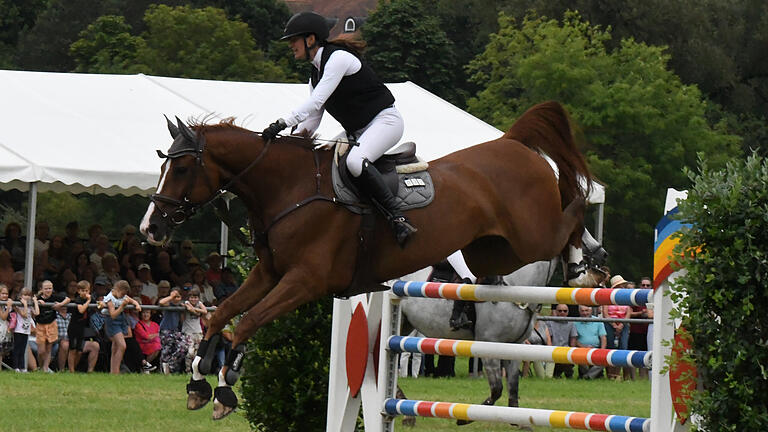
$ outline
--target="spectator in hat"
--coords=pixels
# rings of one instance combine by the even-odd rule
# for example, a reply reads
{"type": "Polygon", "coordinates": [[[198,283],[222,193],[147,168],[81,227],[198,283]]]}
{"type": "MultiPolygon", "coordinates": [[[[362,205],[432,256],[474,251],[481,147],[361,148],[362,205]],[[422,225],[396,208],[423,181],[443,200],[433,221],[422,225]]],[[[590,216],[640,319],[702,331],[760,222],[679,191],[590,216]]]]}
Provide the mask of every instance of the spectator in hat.
{"type": "Polygon", "coordinates": [[[222,258],[220,254],[216,252],[211,252],[206,259],[206,261],[208,268],[205,273],[206,279],[213,287],[219,284],[221,280],[222,270],[222,258]]]}
{"type": "Polygon", "coordinates": [[[152,274],[153,280],[166,280],[170,281],[176,285],[179,285],[182,279],[174,270],[171,264],[170,254],[165,250],[159,250],[156,256],[156,262],[152,269],[152,274]]]}
{"type": "Polygon", "coordinates": [[[120,239],[113,244],[113,248],[119,260],[122,260],[122,256],[128,255],[131,250],[130,247],[134,246],[131,241],[135,239],[136,227],[130,224],[124,226],[122,230],[122,234],[120,239]]]}
{"type": "Polygon", "coordinates": [[[236,281],[232,270],[226,267],[222,271],[222,277],[220,283],[214,287],[214,293],[219,304],[226,298],[236,291],[239,287],[236,281]]]}
{"type": "Polygon", "coordinates": [[[102,275],[103,276],[97,276],[94,281],[93,288],[93,293],[94,299],[100,299],[107,295],[111,290],[112,285],[109,281],[107,277],[102,275]]]}
{"type": "Polygon", "coordinates": [[[189,262],[193,259],[199,263],[194,253],[194,246],[191,240],[186,239],[179,244],[179,249],[172,261],[172,265],[176,273],[182,277],[186,277],[191,275],[192,270],[189,266],[189,262]]]}
{"type": "Polygon", "coordinates": [[[151,268],[149,264],[143,263],[138,266],[138,279],[142,282],[142,286],[141,295],[149,298],[150,304],[154,304],[154,303],[158,298],[158,292],[157,285],[153,282],[151,268]]]}
{"type": "MultiPolygon", "coordinates": [[[[627,324],[619,322],[605,322],[604,325],[606,333],[607,343],[607,348],[626,350],[628,346],[629,328],[627,324]]],[[[615,318],[626,319],[630,318],[631,310],[630,306],[612,305],[605,305],[601,307],[603,318],[615,318]]],[[[626,288],[630,282],[626,281],[621,275],[617,274],[610,279],[611,289],[626,288]]],[[[620,378],[619,374],[620,368],[614,367],[609,367],[607,371],[609,378],[616,379],[620,378]]]]}
{"type": "Polygon", "coordinates": [[[66,224],[65,229],[65,234],[64,241],[65,247],[68,252],[67,256],[73,257],[77,256],[77,254],[84,250],[84,245],[82,241],[79,237],[79,223],[76,221],[71,221],[66,224]]]}

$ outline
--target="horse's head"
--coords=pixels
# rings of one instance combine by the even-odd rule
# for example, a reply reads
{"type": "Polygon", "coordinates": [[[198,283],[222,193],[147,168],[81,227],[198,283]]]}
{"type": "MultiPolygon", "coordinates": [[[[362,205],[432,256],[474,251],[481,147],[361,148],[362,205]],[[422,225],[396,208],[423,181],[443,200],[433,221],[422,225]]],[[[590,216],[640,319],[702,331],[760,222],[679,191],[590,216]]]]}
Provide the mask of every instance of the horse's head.
{"type": "Polygon", "coordinates": [[[217,170],[211,169],[204,162],[205,137],[195,132],[177,118],[176,126],[166,118],[169,131],[174,140],[166,155],[158,149],[157,154],[164,160],[161,169],[161,174],[156,193],[151,195],[151,202],[145,215],[140,224],[140,230],[151,244],[159,245],[168,241],[174,228],[182,223],[195,213],[200,207],[217,195],[219,183],[217,170]]]}

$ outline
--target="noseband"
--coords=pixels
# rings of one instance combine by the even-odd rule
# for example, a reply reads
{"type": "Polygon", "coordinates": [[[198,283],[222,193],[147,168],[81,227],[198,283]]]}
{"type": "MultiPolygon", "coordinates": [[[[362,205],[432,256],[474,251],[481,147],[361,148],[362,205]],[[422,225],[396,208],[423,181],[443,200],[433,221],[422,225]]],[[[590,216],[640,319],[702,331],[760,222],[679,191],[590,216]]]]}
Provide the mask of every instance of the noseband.
{"type": "Polygon", "coordinates": [[[245,168],[221,187],[217,188],[213,186],[207,173],[203,168],[202,172],[211,195],[208,199],[197,203],[190,200],[188,196],[193,186],[199,170],[205,166],[203,159],[203,152],[205,148],[205,135],[198,136],[179,120],[178,129],[171,129],[172,123],[168,122],[171,133],[175,140],[167,155],[157,149],[157,153],[160,158],[171,160],[187,155],[195,156],[195,164],[182,194],[182,198],[178,199],[158,193],[150,195],[150,199],[159,211],[162,219],[170,227],[178,226],[194,215],[198,211],[221,196],[248,171],[254,167],[266,154],[273,140],[267,141],[258,156],[245,168]]]}

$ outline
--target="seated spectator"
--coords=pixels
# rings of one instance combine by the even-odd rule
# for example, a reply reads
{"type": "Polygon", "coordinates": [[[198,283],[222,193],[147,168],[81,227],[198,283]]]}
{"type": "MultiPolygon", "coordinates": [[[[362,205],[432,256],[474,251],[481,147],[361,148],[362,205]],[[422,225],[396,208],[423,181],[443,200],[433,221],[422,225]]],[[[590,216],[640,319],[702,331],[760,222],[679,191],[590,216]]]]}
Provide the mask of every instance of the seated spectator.
{"type": "Polygon", "coordinates": [[[108,251],[102,258],[102,267],[103,271],[100,275],[106,276],[109,281],[113,284],[122,279],[122,276],[119,271],[120,267],[116,255],[108,251]]]}
{"type": "MultiPolygon", "coordinates": [[[[572,321],[547,321],[547,325],[552,339],[552,345],[556,346],[575,347],[578,335],[572,321]]],[[[566,378],[572,378],[574,369],[572,364],[566,364],[556,363],[554,366],[553,378],[559,378],[564,374],[566,378]]],[[[569,313],[568,305],[564,304],[557,304],[552,310],[555,316],[562,317],[567,317],[569,313]]]]}
{"type": "Polygon", "coordinates": [[[25,242],[21,235],[21,226],[15,222],[9,222],[5,228],[5,238],[0,244],[0,248],[5,249],[10,254],[11,260],[11,266],[17,270],[22,270],[25,266],[25,255],[26,247],[25,242]]]}
{"type": "Polygon", "coordinates": [[[152,321],[152,311],[144,309],[140,315],[140,320],[134,328],[134,336],[139,345],[144,356],[144,363],[142,367],[144,372],[148,373],[156,369],[153,363],[158,359],[162,348],[161,343],[159,326],[156,322],[152,321]]]}
{"type": "Polygon", "coordinates": [[[109,281],[105,276],[99,276],[95,278],[93,285],[93,295],[95,299],[103,298],[111,291],[112,285],[109,281]]]}
{"type": "Polygon", "coordinates": [[[213,287],[211,285],[205,278],[205,272],[201,268],[197,268],[191,275],[192,286],[200,292],[200,298],[203,303],[208,306],[213,305],[216,300],[213,287]]]}
{"type": "Polygon", "coordinates": [[[214,287],[214,293],[219,304],[226,298],[236,291],[239,287],[236,281],[232,270],[226,267],[222,270],[221,277],[221,282],[214,287]]]}
{"type": "Polygon", "coordinates": [[[49,233],[49,226],[47,222],[43,221],[40,221],[35,224],[34,257],[37,261],[42,254],[42,253],[48,250],[50,244],[49,233]]]}
{"type": "Polygon", "coordinates": [[[77,256],[81,252],[85,252],[85,246],[79,235],[79,223],[76,221],[69,221],[65,227],[64,245],[67,252],[67,256],[71,258],[77,256]]]}
{"type": "Polygon", "coordinates": [[[8,285],[9,289],[10,289],[10,293],[9,297],[12,299],[18,299],[21,290],[24,286],[25,276],[23,271],[17,271],[13,273],[12,279],[12,283],[8,285]]]}
{"type": "Polygon", "coordinates": [[[135,226],[129,224],[124,226],[122,230],[122,235],[120,239],[113,244],[113,249],[117,255],[119,261],[121,261],[124,256],[130,255],[131,247],[136,245],[134,241],[132,245],[132,240],[135,240],[136,228],[135,226]]]}
{"type": "Polygon", "coordinates": [[[222,264],[223,260],[220,254],[216,252],[211,252],[206,259],[206,263],[208,267],[205,274],[207,281],[214,287],[219,284],[221,280],[222,270],[222,264]]]}
{"type": "Polygon", "coordinates": [[[10,252],[5,249],[0,249],[0,283],[7,285],[13,285],[14,272],[15,273],[10,252]]]}
{"type": "MultiPolygon", "coordinates": [[[[602,322],[574,322],[574,326],[578,335],[576,343],[577,347],[586,348],[600,348],[605,349],[607,345],[605,327],[602,322]]],[[[594,379],[602,376],[604,367],[600,366],[578,365],[579,375],[579,379],[594,379]]],[[[580,316],[584,318],[588,318],[592,316],[592,308],[589,306],[581,305],[579,308],[580,316]]]]}
{"type": "MultiPolygon", "coordinates": [[[[181,242],[178,253],[175,254],[172,263],[175,273],[183,277],[189,277],[193,271],[189,267],[189,263],[192,258],[197,259],[194,254],[194,247],[192,241],[188,239],[181,242]]],[[[199,266],[199,261],[197,261],[197,262],[199,266]]]]}
{"type": "Polygon", "coordinates": [[[109,242],[108,237],[104,234],[100,234],[96,239],[95,249],[93,251],[89,256],[90,260],[93,265],[94,270],[96,274],[104,273],[102,262],[103,257],[108,253],[110,253],[109,246],[109,242]]]}
{"type": "Polygon", "coordinates": [[[154,282],[152,278],[151,268],[149,264],[143,263],[138,266],[138,279],[142,284],[141,295],[149,298],[149,304],[153,304],[158,298],[158,291],[157,286],[154,282]]]}
{"type": "Polygon", "coordinates": [[[99,224],[93,224],[89,226],[87,232],[88,236],[88,240],[86,246],[86,250],[93,252],[100,246],[98,246],[99,240],[99,236],[103,235],[103,227],[99,224]]]}
{"type": "Polygon", "coordinates": [[[177,285],[181,282],[182,278],[178,275],[172,267],[169,253],[164,250],[158,250],[156,257],[156,263],[152,270],[152,280],[167,280],[177,285]]]}
{"type": "Polygon", "coordinates": [[[38,350],[38,363],[43,372],[53,372],[49,369],[53,345],[59,340],[59,334],[57,322],[57,314],[69,303],[70,299],[59,294],[53,292],[53,283],[47,280],[42,282],[40,294],[37,299],[40,312],[35,319],[36,325],[36,342],[38,350]],[[52,306],[47,306],[43,303],[56,303],[52,306]]]}
{"type": "Polygon", "coordinates": [[[90,261],[89,254],[85,251],[80,251],[75,254],[72,263],[71,269],[75,276],[76,280],[83,280],[87,271],[93,272],[93,267],[90,261]]]}
{"type": "Polygon", "coordinates": [[[41,263],[42,263],[44,269],[43,278],[51,280],[58,280],[62,271],[66,268],[68,263],[66,253],[62,236],[56,235],[51,239],[49,247],[46,250],[42,255],[41,263]]]}

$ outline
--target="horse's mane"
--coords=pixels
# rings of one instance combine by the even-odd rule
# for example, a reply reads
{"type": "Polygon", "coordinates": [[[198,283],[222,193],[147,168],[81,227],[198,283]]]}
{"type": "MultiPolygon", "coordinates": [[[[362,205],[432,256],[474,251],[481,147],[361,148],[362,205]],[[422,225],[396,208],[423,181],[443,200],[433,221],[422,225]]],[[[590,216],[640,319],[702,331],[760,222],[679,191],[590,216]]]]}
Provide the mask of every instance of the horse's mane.
{"type": "Polygon", "coordinates": [[[189,121],[189,126],[198,133],[203,133],[211,131],[228,130],[232,130],[246,132],[253,132],[235,124],[236,117],[228,117],[221,120],[217,123],[208,123],[209,120],[214,114],[209,114],[200,119],[193,119],[189,121]]]}

